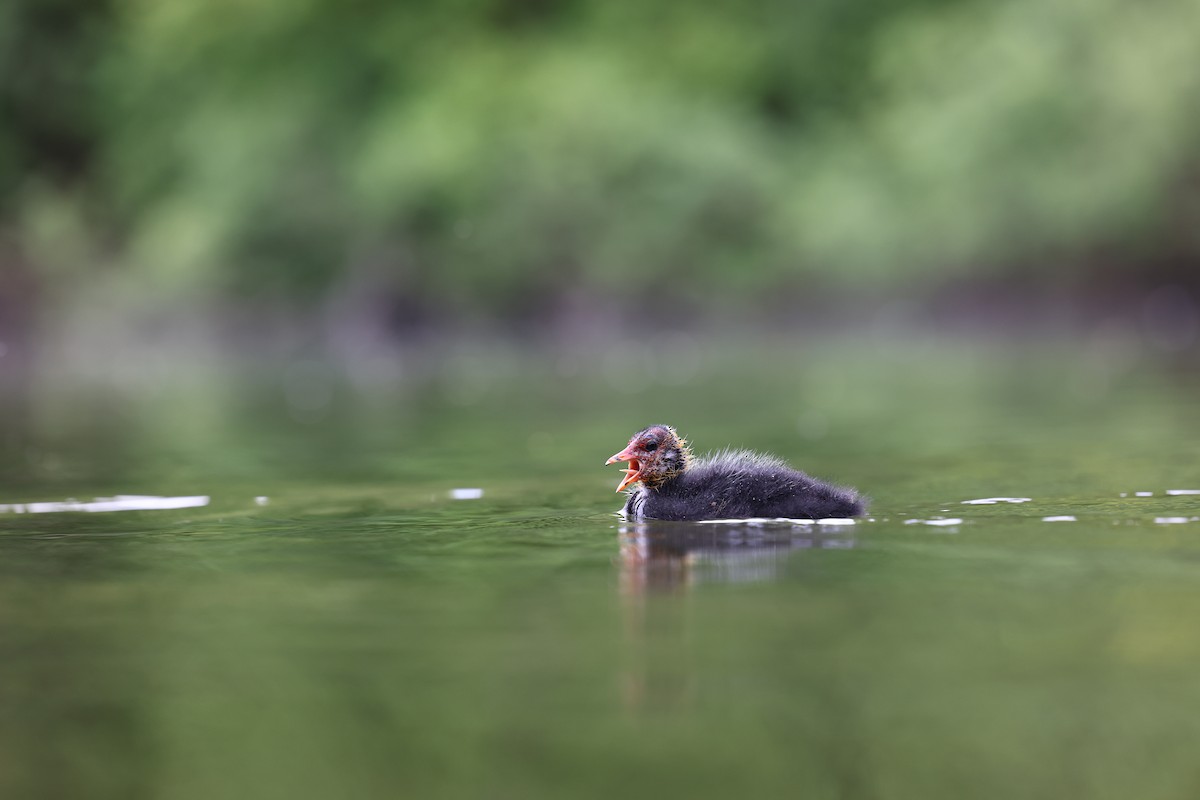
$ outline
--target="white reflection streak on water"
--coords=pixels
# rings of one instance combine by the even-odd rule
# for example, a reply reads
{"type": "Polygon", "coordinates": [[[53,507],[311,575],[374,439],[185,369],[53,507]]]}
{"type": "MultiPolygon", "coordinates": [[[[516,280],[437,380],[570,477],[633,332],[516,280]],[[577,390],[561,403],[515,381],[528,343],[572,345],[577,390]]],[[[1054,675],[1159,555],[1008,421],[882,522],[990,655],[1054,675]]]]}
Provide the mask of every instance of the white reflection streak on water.
{"type": "Polygon", "coordinates": [[[1030,502],[1032,498],[1016,497],[997,497],[993,498],[986,498],[964,501],[961,504],[974,505],[987,505],[1003,503],[1021,503],[1030,502]]]}
{"type": "Polygon", "coordinates": [[[85,502],[70,500],[58,502],[41,502],[10,504],[0,504],[0,513],[26,513],[105,512],[152,510],[167,510],[202,507],[207,506],[210,501],[209,496],[188,496],[170,497],[131,495],[118,495],[111,498],[98,498],[85,502]]]}
{"type": "Polygon", "coordinates": [[[814,524],[826,526],[843,526],[856,524],[857,520],[850,518],[824,518],[817,520],[794,518],[733,518],[729,519],[699,520],[695,524],[723,524],[740,525],[750,527],[761,527],[767,524],[787,524],[795,526],[810,526],[814,524]]]}
{"type": "Polygon", "coordinates": [[[940,518],[926,520],[922,519],[906,519],[903,524],[907,525],[922,524],[930,526],[950,528],[962,524],[964,520],[961,518],[950,518],[948,519],[940,518]]]}

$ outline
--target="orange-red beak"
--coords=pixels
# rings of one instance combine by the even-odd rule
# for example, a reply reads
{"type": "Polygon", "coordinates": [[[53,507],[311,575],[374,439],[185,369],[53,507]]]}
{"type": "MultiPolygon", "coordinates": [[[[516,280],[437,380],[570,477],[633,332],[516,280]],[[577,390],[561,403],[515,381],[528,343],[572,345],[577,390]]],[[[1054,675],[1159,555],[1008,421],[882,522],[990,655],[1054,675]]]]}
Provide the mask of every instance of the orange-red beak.
{"type": "Polygon", "coordinates": [[[623,470],[626,474],[625,478],[620,482],[616,490],[618,493],[622,491],[628,486],[636,481],[640,480],[640,463],[632,452],[634,445],[632,443],[623,450],[609,458],[605,463],[606,466],[616,462],[625,461],[629,462],[630,468],[623,470]]]}

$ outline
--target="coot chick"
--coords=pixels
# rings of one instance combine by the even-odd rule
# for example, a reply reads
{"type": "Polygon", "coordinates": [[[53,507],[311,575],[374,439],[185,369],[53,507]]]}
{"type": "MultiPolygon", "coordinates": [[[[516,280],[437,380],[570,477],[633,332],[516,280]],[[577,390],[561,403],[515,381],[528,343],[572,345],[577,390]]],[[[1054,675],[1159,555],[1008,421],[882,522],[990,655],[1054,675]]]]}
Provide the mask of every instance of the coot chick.
{"type": "Polygon", "coordinates": [[[722,451],[704,458],[694,458],[685,439],[668,425],[653,425],[635,434],[625,449],[612,456],[606,463],[627,462],[626,476],[617,487],[618,492],[630,487],[625,507],[626,516],[631,519],[691,520],[758,517],[774,518],[778,517],[814,519],[857,516],[865,513],[865,504],[855,490],[831,485],[789,467],[780,459],[747,451],[722,451]]]}

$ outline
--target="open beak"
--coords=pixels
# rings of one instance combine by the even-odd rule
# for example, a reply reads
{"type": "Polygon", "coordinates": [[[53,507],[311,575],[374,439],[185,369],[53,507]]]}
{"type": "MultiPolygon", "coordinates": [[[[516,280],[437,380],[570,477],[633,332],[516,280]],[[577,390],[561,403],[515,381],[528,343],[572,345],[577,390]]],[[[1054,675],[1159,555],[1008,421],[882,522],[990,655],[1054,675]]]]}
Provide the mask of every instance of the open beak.
{"type": "Polygon", "coordinates": [[[625,478],[621,481],[616,490],[618,493],[622,491],[631,484],[639,480],[641,476],[640,471],[640,462],[630,453],[634,445],[631,445],[609,458],[604,464],[607,465],[622,461],[629,462],[630,468],[623,470],[626,474],[625,478]]]}

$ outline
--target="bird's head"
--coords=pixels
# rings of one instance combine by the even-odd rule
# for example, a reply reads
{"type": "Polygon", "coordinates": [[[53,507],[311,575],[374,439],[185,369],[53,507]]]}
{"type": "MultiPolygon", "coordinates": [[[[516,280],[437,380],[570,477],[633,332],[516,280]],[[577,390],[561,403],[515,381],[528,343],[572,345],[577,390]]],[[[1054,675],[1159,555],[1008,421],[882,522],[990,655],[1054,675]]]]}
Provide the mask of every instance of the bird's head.
{"type": "Polygon", "coordinates": [[[616,488],[618,492],[638,481],[652,488],[684,471],[689,465],[691,454],[686,441],[671,427],[664,425],[653,425],[633,435],[625,449],[617,453],[606,461],[606,465],[618,462],[629,462],[625,477],[616,488]]]}

